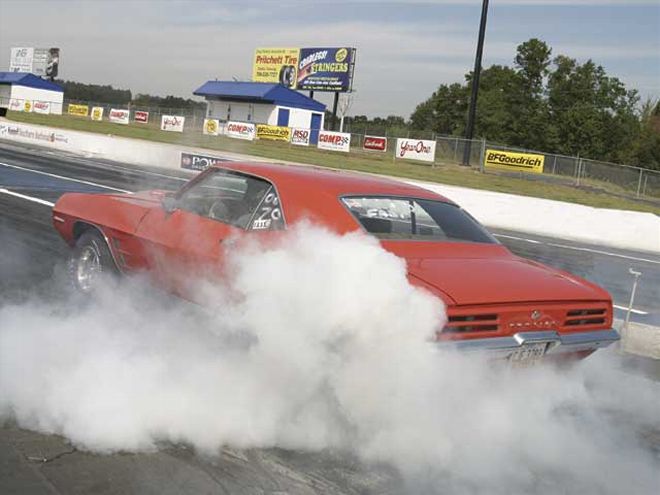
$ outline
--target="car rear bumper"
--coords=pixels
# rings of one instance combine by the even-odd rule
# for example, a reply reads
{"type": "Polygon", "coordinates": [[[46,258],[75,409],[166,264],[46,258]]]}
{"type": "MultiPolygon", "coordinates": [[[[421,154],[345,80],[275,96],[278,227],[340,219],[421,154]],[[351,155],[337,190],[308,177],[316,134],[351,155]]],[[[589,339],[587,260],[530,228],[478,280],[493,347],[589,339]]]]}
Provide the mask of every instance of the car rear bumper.
{"type": "Polygon", "coordinates": [[[615,329],[560,334],[555,331],[520,332],[508,337],[500,337],[477,339],[470,339],[455,341],[446,341],[441,343],[442,347],[454,348],[463,351],[483,351],[500,357],[505,358],[515,351],[529,345],[547,343],[545,355],[557,355],[567,353],[587,352],[606,347],[620,339],[619,333],[615,329]]]}

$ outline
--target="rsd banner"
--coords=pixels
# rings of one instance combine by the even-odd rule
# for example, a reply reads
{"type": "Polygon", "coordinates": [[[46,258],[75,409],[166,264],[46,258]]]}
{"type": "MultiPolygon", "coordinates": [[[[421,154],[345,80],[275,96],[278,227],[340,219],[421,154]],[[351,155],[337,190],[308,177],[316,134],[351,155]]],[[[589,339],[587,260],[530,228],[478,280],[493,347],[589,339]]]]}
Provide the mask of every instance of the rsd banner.
{"type": "Polygon", "coordinates": [[[219,133],[219,119],[205,119],[203,126],[203,135],[210,135],[217,136],[219,133]]]}
{"type": "Polygon", "coordinates": [[[300,48],[259,48],[255,50],[253,64],[252,81],[258,82],[278,83],[290,88],[295,88],[297,77],[297,67],[300,48]]]}
{"type": "Polygon", "coordinates": [[[397,138],[396,144],[395,157],[400,158],[423,161],[429,162],[433,162],[435,158],[436,141],[432,140],[418,140],[403,138],[397,138]]]}
{"type": "Polygon", "coordinates": [[[328,131],[320,131],[317,145],[319,149],[336,151],[349,152],[351,135],[350,133],[344,133],[328,131]]]}
{"type": "Polygon", "coordinates": [[[545,156],[538,154],[522,153],[498,150],[486,149],[484,164],[486,168],[513,171],[518,171],[534,173],[543,173],[545,156]]]}
{"type": "Polygon", "coordinates": [[[301,48],[300,53],[300,60],[298,66],[297,83],[296,87],[299,90],[344,92],[351,91],[356,52],[356,48],[343,47],[339,48],[301,48]]]}
{"type": "Polygon", "coordinates": [[[363,150],[371,150],[385,152],[387,149],[387,137],[383,137],[371,136],[365,135],[363,142],[363,150]]]}
{"type": "Polygon", "coordinates": [[[128,125],[130,121],[130,111],[125,109],[111,109],[109,115],[109,120],[112,122],[125,125],[128,125]]]}
{"type": "Polygon", "coordinates": [[[148,123],[149,119],[149,112],[143,111],[135,111],[134,114],[134,121],[140,123],[148,123]]]}
{"type": "Polygon", "coordinates": [[[253,140],[255,139],[256,129],[254,124],[249,123],[233,122],[231,121],[226,124],[225,133],[228,137],[237,138],[235,139],[253,140]]]}
{"type": "Polygon", "coordinates": [[[181,116],[163,115],[161,119],[161,125],[160,129],[164,131],[179,132],[183,132],[184,127],[185,117],[181,116]]]}
{"type": "Polygon", "coordinates": [[[91,119],[94,121],[102,121],[103,117],[104,109],[103,107],[93,107],[91,111],[91,119]]]}
{"type": "Polygon", "coordinates": [[[291,135],[291,143],[296,145],[305,146],[310,146],[310,135],[311,137],[310,129],[299,129],[293,128],[291,135]]]}
{"type": "Polygon", "coordinates": [[[202,171],[211,166],[220,163],[230,161],[224,158],[215,157],[211,156],[185,152],[181,152],[180,166],[184,169],[202,171]]]}
{"type": "Polygon", "coordinates": [[[256,135],[257,139],[269,140],[278,141],[289,142],[291,135],[291,128],[282,126],[276,126],[261,124],[256,125],[256,135]]]}
{"type": "Polygon", "coordinates": [[[87,117],[89,112],[89,106],[87,105],[73,104],[69,104],[67,110],[68,114],[70,115],[74,115],[78,116],[87,117]]]}
{"type": "Polygon", "coordinates": [[[50,112],[50,102],[36,101],[35,101],[33,105],[33,111],[34,113],[45,114],[49,114],[50,112]]]}

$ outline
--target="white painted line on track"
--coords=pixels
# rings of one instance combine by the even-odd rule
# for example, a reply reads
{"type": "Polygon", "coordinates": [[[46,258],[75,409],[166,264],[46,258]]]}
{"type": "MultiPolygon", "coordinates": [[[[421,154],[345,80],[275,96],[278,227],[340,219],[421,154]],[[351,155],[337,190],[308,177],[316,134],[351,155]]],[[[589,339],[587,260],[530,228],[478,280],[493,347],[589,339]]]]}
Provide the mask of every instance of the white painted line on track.
{"type": "Polygon", "coordinates": [[[54,203],[35,197],[22,194],[2,188],[0,188],[0,193],[12,196],[33,202],[52,207],[54,206],[54,203]]]}
{"type": "MultiPolygon", "coordinates": [[[[642,315],[646,315],[650,314],[648,312],[632,308],[630,311],[634,314],[642,315]]],[[[614,304],[613,303],[613,307],[622,310],[627,311],[628,309],[629,308],[620,305],[614,304]]]]}
{"type": "Polygon", "coordinates": [[[521,241],[536,244],[542,244],[548,246],[587,252],[626,259],[655,264],[660,264],[660,260],[654,260],[615,253],[589,248],[569,245],[554,243],[546,243],[537,240],[501,234],[493,234],[493,236],[503,238],[521,241]]]}
{"type": "Polygon", "coordinates": [[[4,163],[0,161],[0,166],[3,166],[16,169],[60,179],[84,184],[120,192],[132,194],[132,191],[117,188],[89,181],[78,179],[68,177],[50,173],[18,166],[4,163]]]}

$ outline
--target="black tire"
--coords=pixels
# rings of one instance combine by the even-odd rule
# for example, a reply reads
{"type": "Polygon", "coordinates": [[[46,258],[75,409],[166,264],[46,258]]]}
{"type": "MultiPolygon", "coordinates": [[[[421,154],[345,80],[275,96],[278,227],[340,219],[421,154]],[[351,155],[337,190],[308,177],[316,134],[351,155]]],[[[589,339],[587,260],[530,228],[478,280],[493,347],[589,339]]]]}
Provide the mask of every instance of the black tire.
{"type": "Polygon", "coordinates": [[[91,228],[85,231],[77,240],[69,261],[68,270],[71,283],[76,291],[82,294],[91,294],[96,291],[104,279],[117,277],[119,272],[105,239],[96,229],[91,228]]]}

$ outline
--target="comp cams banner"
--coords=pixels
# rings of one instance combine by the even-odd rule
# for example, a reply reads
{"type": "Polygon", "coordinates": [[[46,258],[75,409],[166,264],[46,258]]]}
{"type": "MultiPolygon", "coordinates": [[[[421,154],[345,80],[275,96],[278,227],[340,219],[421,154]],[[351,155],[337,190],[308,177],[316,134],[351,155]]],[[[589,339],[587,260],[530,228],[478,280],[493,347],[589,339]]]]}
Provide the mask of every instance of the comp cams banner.
{"type": "Polygon", "coordinates": [[[112,122],[121,124],[128,125],[130,121],[130,111],[125,109],[111,109],[109,115],[109,120],[112,122]]]}
{"type": "Polygon", "coordinates": [[[267,140],[289,142],[291,137],[292,129],[288,127],[280,126],[276,126],[261,124],[256,125],[256,135],[257,139],[262,139],[267,140]]]}
{"type": "Polygon", "coordinates": [[[435,158],[436,141],[432,140],[417,140],[405,138],[397,138],[395,153],[395,157],[399,158],[431,162],[433,162],[435,158]]]}
{"type": "Polygon", "coordinates": [[[347,152],[350,152],[350,147],[351,133],[345,133],[326,131],[320,131],[317,145],[319,149],[347,152]]]}
{"type": "Polygon", "coordinates": [[[181,116],[163,115],[161,119],[161,130],[165,131],[178,132],[183,132],[184,127],[185,117],[181,116]]]}
{"type": "Polygon", "coordinates": [[[545,156],[538,154],[521,153],[498,150],[486,149],[484,166],[487,168],[511,171],[520,171],[534,173],[543,173],[545,156]]]}
{"type": "Polygon", "coordinates": [[[256,129],[254,124],[249,123],[233,122],[231,121],[226,124],[225,133],[228,137],[237,138],[235,139],[253,140],[255,139],[256,129]]]}

